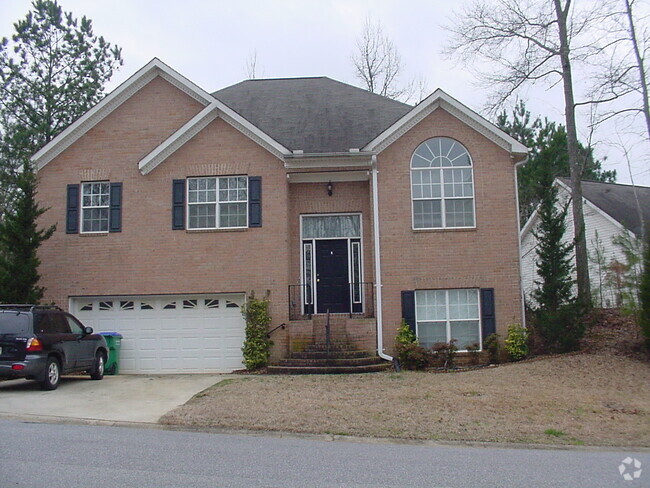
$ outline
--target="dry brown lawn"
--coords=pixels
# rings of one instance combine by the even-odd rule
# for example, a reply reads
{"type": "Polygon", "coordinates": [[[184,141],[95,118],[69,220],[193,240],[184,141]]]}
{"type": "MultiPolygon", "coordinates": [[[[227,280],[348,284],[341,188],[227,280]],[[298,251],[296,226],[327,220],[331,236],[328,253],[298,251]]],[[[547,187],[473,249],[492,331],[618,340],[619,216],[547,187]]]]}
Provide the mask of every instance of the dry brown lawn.
{"type": "Polygon", "coordinates": [[[455,440],[650,447],[650,363],[604,354],[579,354],[452,374],[421,372],[384,373],[334,376],[247,376],[225,381],[195,396],[192,400],[163,417],[160,422],[170,424],[238,429],[415,439],[455,440]]]}

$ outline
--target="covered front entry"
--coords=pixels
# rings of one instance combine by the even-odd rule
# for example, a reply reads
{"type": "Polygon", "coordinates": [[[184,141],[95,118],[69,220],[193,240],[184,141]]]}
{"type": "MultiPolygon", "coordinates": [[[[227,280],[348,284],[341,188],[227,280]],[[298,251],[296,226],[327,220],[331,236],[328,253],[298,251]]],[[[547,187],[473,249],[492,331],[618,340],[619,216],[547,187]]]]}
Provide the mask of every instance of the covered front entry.
{"type": "Polygon", "coordinates": [[[362,286],[361,219],[359,214],[341,214],[339,215],[314,215],[302,216],[301,228],[302,242],[303,314],[320,313],[359,313],[363,311],[362,286]]]}

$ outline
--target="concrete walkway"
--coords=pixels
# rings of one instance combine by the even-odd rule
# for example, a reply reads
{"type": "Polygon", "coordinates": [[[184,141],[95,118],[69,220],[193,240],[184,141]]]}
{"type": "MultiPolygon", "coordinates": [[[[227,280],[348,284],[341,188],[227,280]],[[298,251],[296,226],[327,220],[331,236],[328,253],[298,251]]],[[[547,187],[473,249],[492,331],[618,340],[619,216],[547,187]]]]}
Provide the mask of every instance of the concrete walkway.
{"type": "Polygon", "coordinates": [[[16,380],[0,382],[0,417],[13,418],[47,417],[52,418],[67,418],[108,421],[156,423],[160,417],[169,411],[185,403],[196,394],[217,383],[233,376],[224,374],[196,374],[194,375],[165,375],[151,376],[129,375],[106,376],[100,381],[92,381],[86,376],[73,376],[63,377],[58,389],[53,391],[41,391],[38,384],[34,381],[16,380]]]}

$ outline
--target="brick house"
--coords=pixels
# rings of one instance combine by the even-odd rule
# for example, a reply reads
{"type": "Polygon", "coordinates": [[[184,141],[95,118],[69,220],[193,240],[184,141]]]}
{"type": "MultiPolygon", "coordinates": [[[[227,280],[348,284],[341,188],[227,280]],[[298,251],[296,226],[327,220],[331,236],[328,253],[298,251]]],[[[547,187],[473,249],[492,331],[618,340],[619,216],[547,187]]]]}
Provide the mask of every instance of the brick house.
{"type": "Polygon", "coordinates": [[[158,373],[225,371],[241,368],[241,348],[245,333],[240,309],[249,294],[269,295],[273,325],[288,324],[273,333],[272,359],[278,360],[323,338],[325,314],[330,311],[334,336],[389,360],[401,317],[407,319],[424,345],[457,337],[461,347],[478,342],[493,330],[503,334],[508,323],[522,321],[515,172],[515,166],[525,160],[528,149],[439,89],[414,107],[326,78],[249,80],[210,94],[155,58],[32,157],[39,174],[39,199],[48,208],[41,225],[58,224],[57,232],[41,247],[41,272],[47,300],[61,305],[98,330],[116,330],[124,335],[121,366],[123,372],[158,373]]]}

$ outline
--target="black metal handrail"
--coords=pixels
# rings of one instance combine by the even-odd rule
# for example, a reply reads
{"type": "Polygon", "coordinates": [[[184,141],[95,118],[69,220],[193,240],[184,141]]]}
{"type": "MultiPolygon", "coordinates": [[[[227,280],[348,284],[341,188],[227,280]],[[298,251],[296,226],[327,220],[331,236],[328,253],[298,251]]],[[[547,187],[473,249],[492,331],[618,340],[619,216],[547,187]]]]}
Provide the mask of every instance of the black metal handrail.
{"type": "Polygon", "coordinates": [[[282,323],[268,332],[267,334],[267,338],[270,338],[272,333],[279,329],[285,329],[286,327],[286,323],[282,323]]]}
{"type": "MultiPolygon", "coordinates": [[[[375,291],[373,282],[353,282],[349,284],[349,301],[347,314],[351,317],[356,317],[371,318],[375,317],[375,301],[374,297],[375,291]]],[[[316,313],[315,304],[315,299],[312,286],[308,284],[296,284],[288,286],[289,320],[300,320],[311,319],[312,315],[316,313]]]]}

